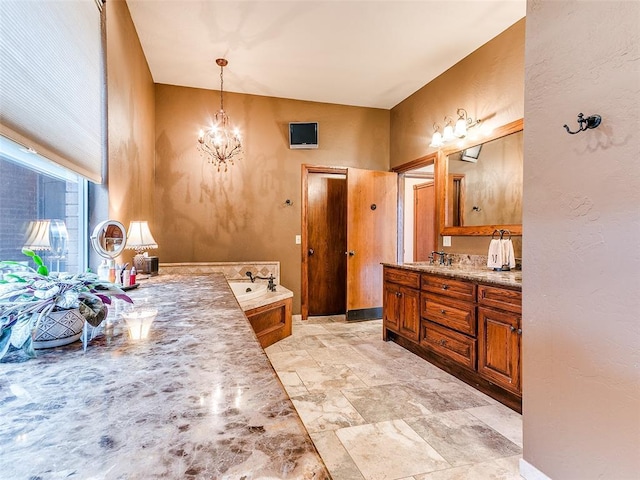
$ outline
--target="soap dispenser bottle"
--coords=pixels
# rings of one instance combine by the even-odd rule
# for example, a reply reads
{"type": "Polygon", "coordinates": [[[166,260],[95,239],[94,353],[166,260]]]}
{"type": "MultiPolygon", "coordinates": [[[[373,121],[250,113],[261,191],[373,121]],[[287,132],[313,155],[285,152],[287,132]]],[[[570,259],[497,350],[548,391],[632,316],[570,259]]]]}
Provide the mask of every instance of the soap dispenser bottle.
{"type": "Polygon", "coordinates": [[[103,260],[98,267],[97,271],[98,279],[107,281],[109,278],[109,266],[107,262],[107,260],[103,260]]]}

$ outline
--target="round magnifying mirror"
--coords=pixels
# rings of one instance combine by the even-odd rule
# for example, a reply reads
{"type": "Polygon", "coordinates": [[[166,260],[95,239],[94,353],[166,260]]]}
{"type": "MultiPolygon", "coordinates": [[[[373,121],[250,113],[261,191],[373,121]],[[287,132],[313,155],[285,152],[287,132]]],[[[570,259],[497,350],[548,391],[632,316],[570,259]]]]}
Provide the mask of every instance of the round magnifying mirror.
{"type": "Polygon", "coordinates": [[[126,231],[124,227],[120,222],[113,220],[107,220],[98,224],[95,228],[91,236],[91,243],[97,254],[104,258],[113,259],[119,256],[125,248],[126,242],[126,231]]]}

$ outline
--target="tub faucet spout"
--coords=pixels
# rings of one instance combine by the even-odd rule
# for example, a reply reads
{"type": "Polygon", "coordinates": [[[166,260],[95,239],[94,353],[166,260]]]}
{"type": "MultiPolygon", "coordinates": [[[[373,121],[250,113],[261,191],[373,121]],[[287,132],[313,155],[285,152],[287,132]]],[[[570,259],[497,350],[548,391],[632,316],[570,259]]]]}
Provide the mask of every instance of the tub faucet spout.
{"type": "Polygon", "coordinates": [[[270,291],[275,292],[276,290],[275,282],[274,281],[275,279],[272,273],[269,277],[262,277],[257,275],[253,275],[249,270],[246,274],[250,279],[253,284],[255,281],[255,279],[259,279],[268,280],[268,284],[267,289],[270,291]]]}

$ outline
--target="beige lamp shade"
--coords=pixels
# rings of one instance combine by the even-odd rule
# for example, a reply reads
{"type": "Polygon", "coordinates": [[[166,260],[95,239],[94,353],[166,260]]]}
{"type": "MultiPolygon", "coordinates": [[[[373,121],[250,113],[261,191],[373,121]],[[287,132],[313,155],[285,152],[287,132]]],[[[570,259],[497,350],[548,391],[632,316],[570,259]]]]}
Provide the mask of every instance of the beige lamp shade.
{"type": "Polygon", "coordinates": [[[36,220],[34,221],[30,221],[27,231],[26,240],[22,248],[24,248],[35,251],[42,250],[51,250],[50,235],[50,220],[36,220]]]}
{"type": "Polygon", "coordinates": [[[156,249],[158,246],[150,231],[147,221],[131,221],[128,230],[126,248],[135,249],[138,253],[149,249],[156,249]]]}
{"type": "Polygon", "coordinates": [[[30,222],[27,230],[26,239],[23,248],[29,249],[35,251],[51,251],[58,256],[62,256],[67,252],[68,233],[65,222],[58,219],[46,219],[44,220],[35,220],[30,222]]]}

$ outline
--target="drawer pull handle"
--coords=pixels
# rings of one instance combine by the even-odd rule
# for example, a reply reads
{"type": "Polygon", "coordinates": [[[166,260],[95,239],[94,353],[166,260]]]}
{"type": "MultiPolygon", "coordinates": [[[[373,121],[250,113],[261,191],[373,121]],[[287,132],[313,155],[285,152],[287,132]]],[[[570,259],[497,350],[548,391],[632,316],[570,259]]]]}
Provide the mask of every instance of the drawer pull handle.
{"type": "Polygon", "coordinates": [[[446,346],[447,342],[447,340],[443,339],[439,341],[440,345],[445,346],[446,346]]]}
{"type": "Polygon", "coordinates": [[[450,287],[446,284],[443,284],[442,287],[443,290],[446,290],[450,287]]]}

